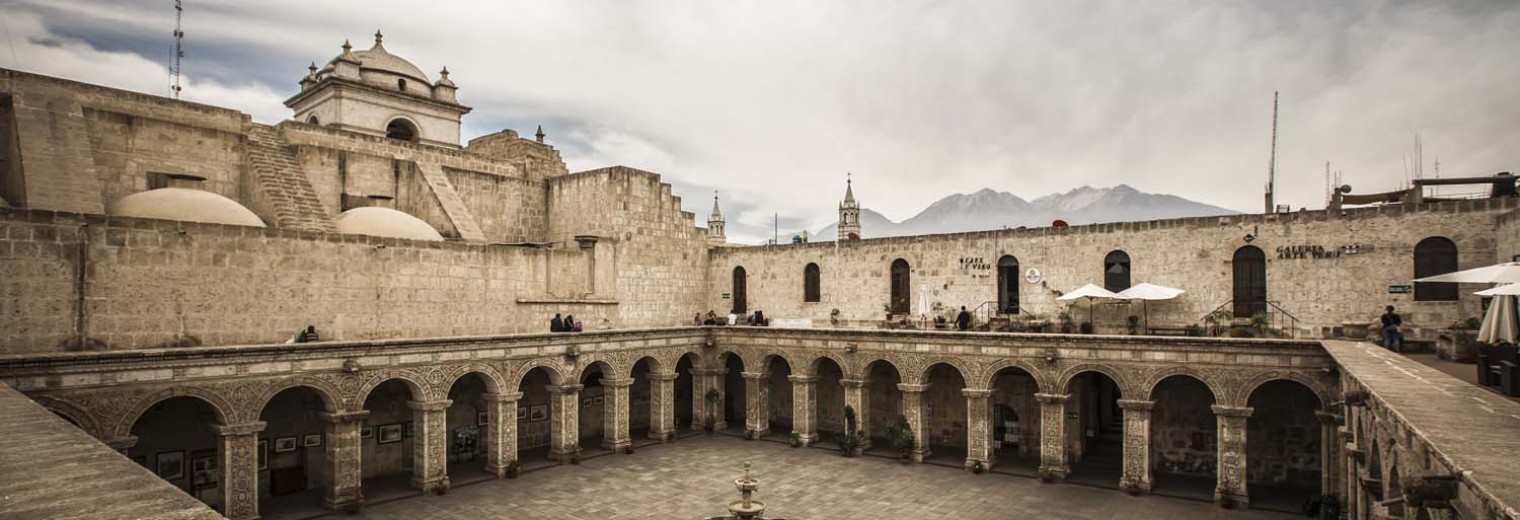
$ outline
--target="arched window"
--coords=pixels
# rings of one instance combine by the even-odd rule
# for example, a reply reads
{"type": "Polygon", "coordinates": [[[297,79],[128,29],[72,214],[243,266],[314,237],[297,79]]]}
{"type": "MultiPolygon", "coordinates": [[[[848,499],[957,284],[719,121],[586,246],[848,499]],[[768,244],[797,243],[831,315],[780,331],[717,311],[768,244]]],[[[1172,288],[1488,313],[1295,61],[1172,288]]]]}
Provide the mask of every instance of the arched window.
{"type": "Polygon", "coordinates": [[[821,302],[820,271],[819,266],[815,263],[808,263],[804,270],[804,302],[821,302]]]}
{"type": "Polygon", "coordinates": [[[403,92],[407,90],[407,84],[405,79],[398,78],[397,81],[398,90],[403,91],[403,92]]]}
{"type": "Polygon", "coordinates": [[[318,118],[315,114],[308,115],[308,117],[306,122],[310,124],[316,125],[320,125],[320,122],[318,118]]]}
{"type": "MultiPolygon", "coordinates": [[[[1414,260],[1414,277],[1420,278],[1450,273],[1458,270],[1458,250],[1453,241],[1443,237],[1429,237],[1419,242],[1415,247],[1414,260]]],[[[1455,301],[1459,299],[1458,287],[1456,283],[1428,282],[1416,282],[1414,288],[1414,300],[1419,301],[1455,301]]]]}
{"type": "Polygon", "coordinates": [[[1009,255],[1005,255],[999,259],[997,266],[998,286],[998,312],[1004,314],[1019,314],[1019,290],[1019,263],[1016,257],[1009,255]]]}
{"type": "Polygon", "coordinates": [[[734,268],[732,276],[732,313],[741,315],[747,313],[747,300],[746,296],[747,276],[745,270],[741,265],[734,268]]]}
{"type": "Polygon", "coordinates": [[[1247,245],[1239,248],[1235,252],[1232,260],[1233,268],[1233,315],[1237,317],[1249,317],[1267,310],[1266,256],[1262,250],[1254,246],[1247,245]]]}
{"type": "Polygon", "coordinates": [[[890,295],[889,306],[890,312],[906,314],[911,310],[910,267],[907,261],[899,258],[892,262],[890,270],[890,295]]]}
{"type": "Polygon", "coordinates": [[[388,138],[412,142],[416,142],[418,138],[416,127],[409,121],[399,118],[389,122],[386,128],[386,137],[388,138]]]}
{"type": "Polygon", "coordinates": [[[1131,286],[1131,261],[1129,255],[1121,250],[1114,250],[1107,254],[1104,261],[1104,288],[1113,292],[1123,291],[1131,286]]]}

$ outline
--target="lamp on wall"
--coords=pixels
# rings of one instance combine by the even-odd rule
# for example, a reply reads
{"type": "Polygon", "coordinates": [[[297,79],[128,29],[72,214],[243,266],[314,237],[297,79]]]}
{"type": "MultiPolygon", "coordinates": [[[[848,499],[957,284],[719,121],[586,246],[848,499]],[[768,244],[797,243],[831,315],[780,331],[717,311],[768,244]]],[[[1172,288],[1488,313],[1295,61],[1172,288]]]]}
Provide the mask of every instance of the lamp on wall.
{"type": "Polygon", "coordinates": [[[349,359],[344,361],[342,368],[343,373],[347,375],[354,375],[360,373],[360,365],[355,359],[349,359]]]}
{"type": "Polygon", "coordinates": [[[858,352],[858,346],[853,343],[849,343],[851,344],[846,344],[845,348],[845,352],[852,354],[858,352]]]}

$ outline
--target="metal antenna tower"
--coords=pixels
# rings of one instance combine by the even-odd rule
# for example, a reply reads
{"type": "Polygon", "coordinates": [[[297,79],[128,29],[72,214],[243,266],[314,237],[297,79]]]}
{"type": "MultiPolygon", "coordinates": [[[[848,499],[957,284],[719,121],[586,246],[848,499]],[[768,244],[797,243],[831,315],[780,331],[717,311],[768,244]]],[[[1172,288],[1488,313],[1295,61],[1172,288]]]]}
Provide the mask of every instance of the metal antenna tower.
{"type": "Polygon", "coordinates": [[[170,88],[172,97],[178,100],[182,87],[181,81],[182,61],[184,56],[183,41],[184,33],[182,29],[183,7],[183,0],[175,0],[176,20],[175,29],[173,33],[174,41],[172,60],[170,71],[170,88]]]}
{"type": "Polygon", "coordinates": [[[1276,211],[1274,198],[1275,178],[1275,164],[1277,133],[1278,107],[1278,92],[1274,92],[1273,119],[1272,127],[1271,148],[1269,159],[1269,173],[1265,195],[1265,213],[1273,213],[1276,211]]]}

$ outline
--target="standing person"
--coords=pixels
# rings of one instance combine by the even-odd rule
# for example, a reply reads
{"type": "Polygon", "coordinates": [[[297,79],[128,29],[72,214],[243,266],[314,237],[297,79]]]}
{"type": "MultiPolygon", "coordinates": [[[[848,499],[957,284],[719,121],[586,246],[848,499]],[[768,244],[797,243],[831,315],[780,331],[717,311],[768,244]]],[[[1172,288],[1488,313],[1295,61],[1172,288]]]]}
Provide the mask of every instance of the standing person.
{"type": "Polygon", "coordinates": [[[956,318],[956,322],[958,330],[963,331],[969,330],[971,320],[971,316],[964,305],[962,306],[960,311],[956,318]]]}
{"type": "Polygon", "coordinates": [[[561,332],[573,332],[574,330],[575,318],[571,315],[567,314],[564,319],[561,330],[561,332]]]}
{"type": "Polygon", "coordinates": [[[551,321],[550,328],[550,332],[562,332],[565,327],[560,313],[556,313],[554,317],[551,321]]]}
{"type": "Polygon", "coordinates": [[[1383,346],[1396,352],[1401,351],[1402,345],[1402,336],[1399,329],[1402,323],[1401,317],[1396,313],[1394,305],[1387,305],[1385,314],[1381,315],[1383,346]]]}

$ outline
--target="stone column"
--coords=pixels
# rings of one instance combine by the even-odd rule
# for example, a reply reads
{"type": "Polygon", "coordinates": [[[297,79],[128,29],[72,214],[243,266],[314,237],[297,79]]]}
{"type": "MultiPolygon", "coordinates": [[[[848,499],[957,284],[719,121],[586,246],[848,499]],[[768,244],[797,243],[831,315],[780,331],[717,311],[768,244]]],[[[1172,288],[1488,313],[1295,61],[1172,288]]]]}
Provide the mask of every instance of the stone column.
{"type": "Polygon", "coordinates": [[[928,384],[900,384],[896,385],[902,393],[901,411],[914,435],[917,442],[915,448],[911,454],[912,461],[921,462],[932,454],[929,444],[929,436],[925,430],[927,422],[922,405],[922,397],[925,391],[929,388],[928,384]]]}
{"type": "Polygon", "coordinates": [[[1041,414],[1041,467],[1042,477],[1048,476],[1056,480],[1063,480],[1069,472],[1066,456],[1065,411],[1070,394],[1059,394],[1037,393],[1036,397],[1040,404],[1041,414]]]}
{"type": "Polygon", "coordinates": [[[1235,507],[1248,508],[1246,442],[1247,420],[1252,413],[1253,408],[1216,405],[1211,406],[1217,418],[1218,460],[1217,472],[1218,482],[1215,493],[1216,503],[1232,502],[1235,507]]]}
{"type": "Polygon", "coordinates": [[[326,423],[324,445],[330,482],[323,499],[324,505],[331,509],[338,510],[352,503],[363,499],[362,491],[361,428],[371,412],[362,410],[353,412],[321,413],[322,418],[326,423]]]}
{"type": "Polygon", "coordinates": [[[694,422],[693,429],[702,429],[705,423],[705,418],[709,416],[713,418],[715,432],[725,430],[727,426],[724,412],[725,384],[724,375],[727,369],[721,368],[694,368],[690,370],[694,383],[693,413],[694,422]],[[717,392],[716,401],[710,403],[706,395],[713,389],[717,392]]]}
{"type": "Polygon", "coordinates": [[[523,394],[519,392],[511,393],[487,393],[483,394],[489,416],[484,438],[487,448],[487,458],[484,469],[498,478],[504,478],[511,463],[517,460],[518,445],[516,407],[523,394]]]}
{"type": "Polygon", "coordinates": [[[545,385],[550,394],[551,417],[550,432],[551,439],[549,459],[564,463],[569,462],[571,454],[580,452],[579,439],[579,392],[585,387],[580,384],[567,384],[559,386],[545,385]]]}
{"type": "Polygon", "coordinates": [[[754,437],[757,438],[769,433],[769,397],[766,384],[768,379],[767,374],[759,373],[745,372],[741,374],[745,380],[746,390],[746,430],[753,433],[754,437]]]}
{"type": "Polygon", "coordinates": [[[615,451],[620,451],[631,444],[629,409],[630,388],[634,382],[633,378],[625,379],[603,379],[602,384],[608,393],[604,401],[605,405],[603,410],[604,424],[603,448],[615,451]]]}
{"type": "Polygon", "coordinates": [[[965,468],[971,469],[979,462],[989,471],[995,463],[995,457],[991,442],[993,434],[991,426],[991,389],[981,389],[963,388],[961,393],[965,396],[967,403],[967,458],[965,462],[965,468]]]}
{"type": "Polygon", "coordinates": [[[1150,422],[1154,401],[1148,400],[1135,400],[1119,399],[1118,404],[1123,411],[1123,462],[1120,488],[1131,493],[1149,493],[1152,484],[1150,457],[1150,422]]]}
{"type": "Polygon", "coordinates": [[[664,442],[674,439],[676,434],[674,401],[674,381],[677,377],[677,373],[649,373],[648,377],[651,381],[651,421],[649,438],[664,442]]]}
{"type": "Polygon", "coordinates": [[[220,498],[223,515],[230,520],[250,520],[258,518],[258,486],[257,453],[258,435],[266,426],[265,421],[232,425],[217,425],[213,427],[219,436],[220,498]]]}
{"type": "Polygon", "coordinates": [[[1316,416],[1321,425],[1321,444],[1320,463],[1322,476],[1321,481],[1321,494],[1328,495],[1343,496],[1338,489],[1340,464],[1337,448],[1340,444],[1339,423],[1338,418],[1333,414],[1322,412],[1316,412],[1316,416]]]}
{"type": "Polygon", "coordinates": [[[841,378],[840,383],[843,388],[845,405],[852,407],[857,414],[857,430],[864,433],[861,439],[861,451],[868,450],[871,446],[871,431],[869,425],[869,379],[851,380],[841,378]]]}
{"type": "Polygon", "coordinates": [[[788,379],[793,383],[793,393],[792,398],[794,410],[793,417],[794,430],[799,434],[803,445],[807,446],[817,441],[818,437],[815,427],[816,410],[815,395],[817,376],[789,375],[788,379]]]}
{"type": "Polygon", "coordinates": [[[426,493],[447,489],[450,484],[447,472],[447,449],[448,437],[446,417],[448,408],[453,401],[446,399],[431,401],[408,401],[406,405],[413,410],[413,418],[415,433],[413,441],[413,473],[410,484],[426,493]]]}
{"type": "MultiPolygon", "coordinates": [[[[1361,461],[1361,453],[1357,448],[1354,431],[1345,428],[1342,432],[1341,438],[1343,442],[1341,449],[1343,456],[1344,470],[1342,475],[1344,480],[1342,484],[1345,492],[1343,499],[1342,510],[1350,514],[1352,518],[1361,518],[1358,514],[1359,500],[1361,493],[1360,479],[1361,461]]],[[[1348,413],[1348,423],[1350,417],[1348,413]]]]}

